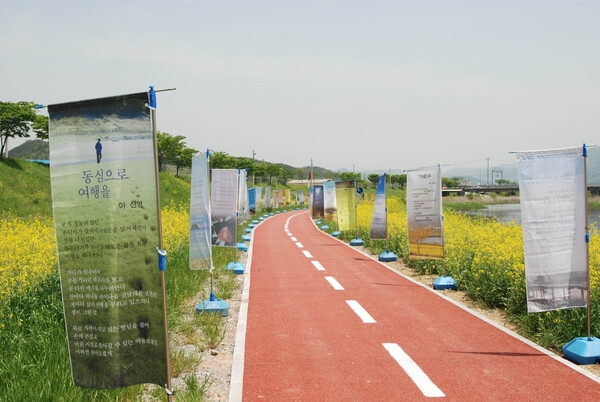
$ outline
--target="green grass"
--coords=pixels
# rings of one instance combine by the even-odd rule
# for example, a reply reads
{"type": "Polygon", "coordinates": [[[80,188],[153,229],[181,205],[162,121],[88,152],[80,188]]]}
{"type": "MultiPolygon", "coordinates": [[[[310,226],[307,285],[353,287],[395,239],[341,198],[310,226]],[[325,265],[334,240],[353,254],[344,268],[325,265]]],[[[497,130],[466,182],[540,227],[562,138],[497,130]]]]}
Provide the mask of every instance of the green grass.
{"type": "Polygon", "coordinates": [[[0,216],[10,215],[20,217],[25,217],[52,216],[52,207],[50,181],[49,167],[41,164],[29,162],[23,159],[3,159],[0,163],[0,216]]]}
{"type": "MultiPolygon", "coordinates": [[[[0,400],[9,402],[36,401],[137,401],[149,385],[138,385],[108,390],[82,388],[73,385],[64,319],[58,267],[54,267],[53,273],[27,294],[21,294],[0,302],[0,393],[0,400]]],[[[9,159],[0,163],[0,216],[35,217],[52,217],[52,204],[50,192],[50,175],[48,167],[25,161],[9,159]]],[[[169,251],[167,258],[166,286],[168,319],[170,333],[186,331],[185,316],[195,315],[195,310],[187,311],[189,302],[206,284],[209,277],[209,270],[189,270],[189,245],[183,245],[177,249],[169,251]]],[[[189,208],[189,185],[185,178],[179,178],[167,173],[160,173],[161,204],[189,208]]],[[[217,248],[214,253],[216,296],[224,299],[232,293],[232,272],[225,270],[225,266],[239,256],[239,251],[231,248],[217,248]]],[[[197,379],[188,376],[185,381],[188,389],[179,391],[176,400],[201,401],[211,383],[211,378],[197,379]]],[[[200,357],[182,356],[172,350],[172,369],[181,372],[192,372],[200,362],[200,357]]],[[[208,323],[197,341],[213,345],[222,339],[218,323],[208,323]]],[[[163,389],[150,387],[154,400],[168,400],[163,389]]]]}

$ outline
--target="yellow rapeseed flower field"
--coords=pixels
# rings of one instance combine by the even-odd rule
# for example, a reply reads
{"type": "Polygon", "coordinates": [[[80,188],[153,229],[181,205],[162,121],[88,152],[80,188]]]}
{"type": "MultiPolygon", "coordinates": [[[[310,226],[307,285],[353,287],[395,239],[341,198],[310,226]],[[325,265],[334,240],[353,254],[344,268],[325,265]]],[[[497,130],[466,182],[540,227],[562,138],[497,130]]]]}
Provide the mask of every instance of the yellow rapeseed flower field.
{"type": "Polygon", "coordinates": [[[168,206],[161,209],[162,220],[163,242],[164,249],[168,252],[177,249],[183,245],[189,243],[189,212],[183,210],[172,206],[168,206]]]}
{"type": "MultiPolygon", "coordinates": [[[[52,218],[38,219],[31,219],[5,218],[0,221],[0,246],[3,251],[0,255],[0,300],[15,294],[24,294],[58,267],[55,232],[52,218]]],[[[166,207],[161,210],[163,227],[163,245],[165,250],[169,251],[174,250],[189,242],[189,213],[178,208],[172,207],[166,207]]]]}
{"type": "Polygon", "coordinates": [[[52,218],[40,219],[29,219],[5,218],[0,221],[0,247],[2,251],[0,255],[0,300],[14,294],[23,294],[30,290],[34,284],[40,281],[57,268],[57,256],[54,227],[52,218]]]}
{"type": "MultiPolygon", "coordinates": [[[[518,224],[507,224],[492,219],[472,217],[456,211],[446,210],[444,214],[444,241],[446,274],[455,278],[462,289],[467,291],[474,298],[484,301],[489,305],[504,308],[522,309],[526,299],[524,251],[522,229],[518,224]]],[[[387,197],[388,242],[397,245],[401,249],[407,249],[407,220],[405,203],[397,197],[387,197]]],[[[590,285],[592,303],[600,301],[600,234],[593,226],[590,231],[589,253],[590,285]]],[[[357,210],[358,232],[368,235],[371,223],[374,204],[371,199],[358,203],[357,210]]],[[[441,274],[443,262],[432,260],[408,262],[418,269],[427,265],[429,272],[441,274]]],[[[392,250],[400,255],[399,250],[392,250]]]]}

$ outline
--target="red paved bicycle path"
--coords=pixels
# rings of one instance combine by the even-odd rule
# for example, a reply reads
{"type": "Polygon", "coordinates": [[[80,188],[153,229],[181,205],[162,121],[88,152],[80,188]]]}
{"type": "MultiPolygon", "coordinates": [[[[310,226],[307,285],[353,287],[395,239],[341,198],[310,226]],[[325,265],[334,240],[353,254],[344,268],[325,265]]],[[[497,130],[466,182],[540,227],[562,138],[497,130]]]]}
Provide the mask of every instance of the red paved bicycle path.
{"type": "Polygon", "coordinates": [[[246,322],[242,396],[244,401],[370,401],[374,400],[413,401],[429,399],[382,344],[397,344],[415,362],[443,396],[438,397],[453,401],[600,401],[600,383],[596,377],[555,356],[548,355],[541,349],[491,324],[433,291],[409,279],[316,228],[307,211],[295,211],[269,217],[253,230],[248,271],[250,282],[246,322]],[[376,323],[364,323],[348,305],[347,300],[356,300],[373,318],[376,323]],[[345,290],[335,290],[325,276],[334,278],[345,290]],[[318,261],[325,270],[319,270],[311,261],[318,261]]]}

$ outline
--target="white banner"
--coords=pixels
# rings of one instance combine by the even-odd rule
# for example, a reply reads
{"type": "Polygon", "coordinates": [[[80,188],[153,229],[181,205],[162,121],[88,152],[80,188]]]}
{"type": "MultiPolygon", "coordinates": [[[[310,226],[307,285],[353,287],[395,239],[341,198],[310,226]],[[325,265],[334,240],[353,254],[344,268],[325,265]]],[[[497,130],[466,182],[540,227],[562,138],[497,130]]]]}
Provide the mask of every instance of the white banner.
{"type": "Polygon", "coordinates": [[[537,312],[587,306],[588,282],[586,231],[587,220],[586,211],[586,190],[584,160],[582,148],[568,148],[564,149],[523,152],[517,152],[517,161],[524,246],[528,312],[537,312]]]}
{"type": "Polygon", "coordinates": [[[323,220],[326,222],[331,222],[329,221],[337,222],[337,204],[335,187],[335,183],[333,181],[323,182],[324,207],[324,215],[323,220]]]}
{"type": "Polygon", "coordinates": [[[409,247],[409,259],[444,259],[443,223],[442,216],[441,185],[441,169],[437,167],[428,169],[411,171],[407,172],[407,212],[409,247]]]}
{"type": "Polygon", "coordinates": [[[270,187],[266,187],[265,190],[265,196],[264,201],[265,209],[269,210],[271,207],[271,191],[270,187]]]}
{"type": "Polygon", "coordinates": [[[256,209],[256,214],[257,216],[261,213],[262,209],[262,187],[256,187],[255,189],[256,209]]]}
{"type": "Polygon", "coordinates": [[[248,220],[250,215],[249,214],[248,194],[247,179],[247,174],[246,170],[242,169],[238,169],[238,173],[239,177],[238,182],[239,186],[238,193],[238,224],[242,224],[248,220]]]}
{"type": "Polygon", "coordinates": [[[234,247],[237,240],[237,219],[238,191],[239,187],[238,182],[238,169],[212,169],[212,176],[211,207],[212,235],[212,245],[219,246],[234,247]]]}
{"type": "Polygon", "coordinates": [[[193,158],[192,162],[191,181],[190,212],[190,240],[189,251],[190,269],[210,269],[212,265],[211,215],[210,206],[210,199],[209,166],[207,155],[204,153],[193,158]]]}

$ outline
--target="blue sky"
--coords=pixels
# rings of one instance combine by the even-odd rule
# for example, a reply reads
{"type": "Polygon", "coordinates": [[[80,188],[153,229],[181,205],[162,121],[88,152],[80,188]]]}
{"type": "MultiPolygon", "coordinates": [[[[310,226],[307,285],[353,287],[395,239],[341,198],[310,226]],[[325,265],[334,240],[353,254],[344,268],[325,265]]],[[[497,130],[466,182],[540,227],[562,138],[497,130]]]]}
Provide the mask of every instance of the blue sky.
{"type": "Polygon", "coordinates": [[[0,4],[0,101],[32,101],[46,105],[144,91],[152,84],[157,90],[175,88],[158,94],[157,130],[185,136],[187,146],[203,151],[209,149],[239,156],[284,163],[299,167],[313,164],[333,170],[382,171],[408,169],[441,164],[446,169],[464,167],[485,169],[490,166],[516,162],[516,156],[509,152],[596,144],[600,126],[600,1],[354,1],[332,0],[300,1],[130,1],[14,0],[0,4]]]}

